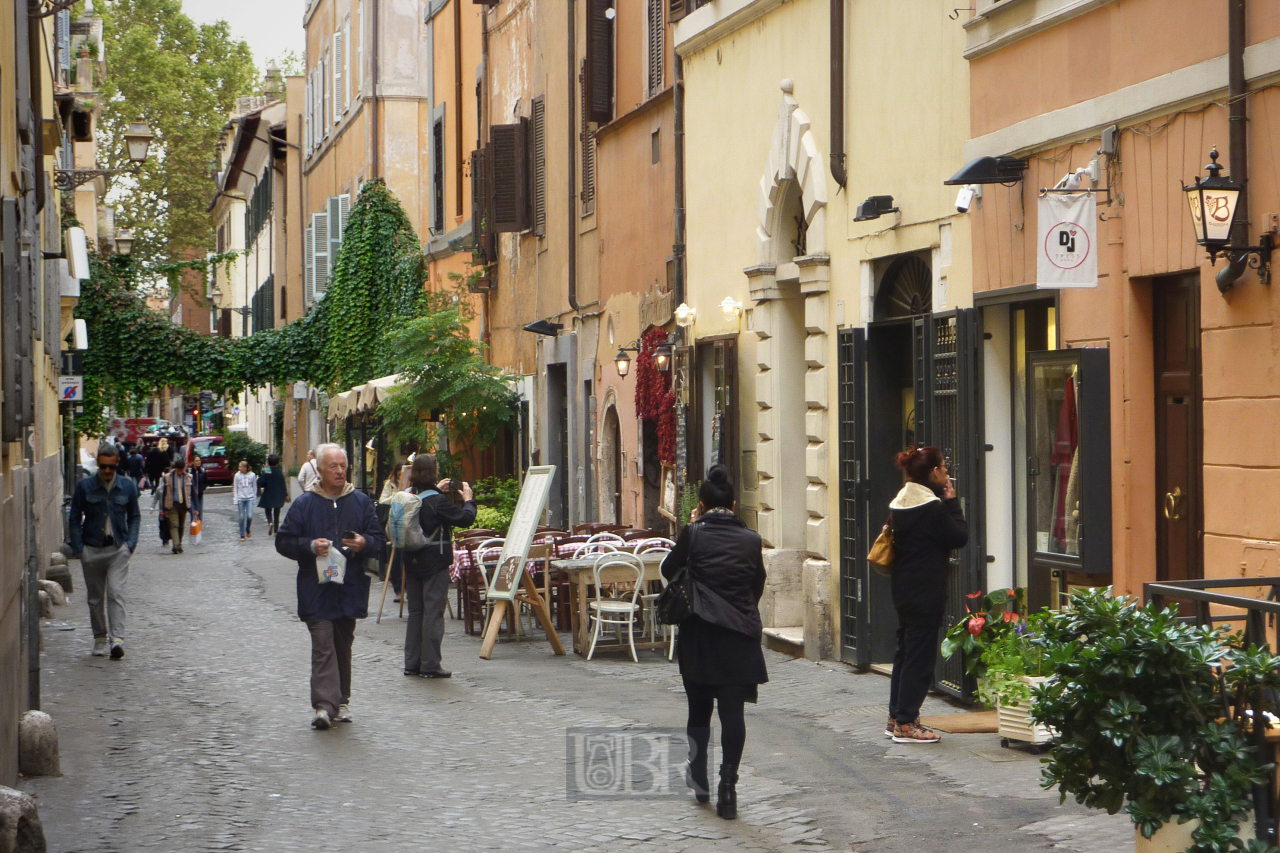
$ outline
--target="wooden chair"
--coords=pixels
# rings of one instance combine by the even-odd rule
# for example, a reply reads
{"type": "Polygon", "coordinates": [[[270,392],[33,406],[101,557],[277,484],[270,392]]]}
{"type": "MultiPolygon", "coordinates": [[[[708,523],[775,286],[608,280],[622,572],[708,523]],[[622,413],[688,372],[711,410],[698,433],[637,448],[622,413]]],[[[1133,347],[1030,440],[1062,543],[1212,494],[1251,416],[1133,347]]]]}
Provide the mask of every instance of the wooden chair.
{"type": "Polygon", "coordinates": [[[576,535],[590,535],[602,532],[610,532],[621,529],[625,529],[625,526],[606,522],[587,522],[579,524],[573,526],[572,533],[576,535]]]}
{"type": "Polygon", "coordinates": [[[660,534],[652,530],[635,528],[630,528],[615,532],[619,535],[627,542],[658,537],[660,534]]]}
{"type": "Polygon", "coordinates": [[[487,600],[487,590],[489,579],[489,567],[487,562],[496,564],[504,540],[491,538],[484,540],[467,540],[470,557],[470,566],[460,582],[464,585],[464,598],[463,603],[465,633],[476,635],[483,633],[488,618],[489,604],[487,600]]]}

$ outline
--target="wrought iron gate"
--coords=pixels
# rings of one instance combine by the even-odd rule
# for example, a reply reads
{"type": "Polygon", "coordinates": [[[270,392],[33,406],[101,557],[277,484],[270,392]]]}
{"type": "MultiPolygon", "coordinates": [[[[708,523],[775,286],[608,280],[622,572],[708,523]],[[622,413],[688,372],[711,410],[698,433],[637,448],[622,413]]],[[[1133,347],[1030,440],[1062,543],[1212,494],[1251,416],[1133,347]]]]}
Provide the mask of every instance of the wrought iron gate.
{"type": "Polygon", "coordinates": [[[838,337],[839,403],[840,588],[841,602],[841,657],[848,662],[864,668],[871,663],[867,634],[868,597],[865,592],[866,554],[869,548],[868,539],[866,484],[863,469],[865,421],[866,355],[866,338],[864,329],[840,330],[838,337]]]}

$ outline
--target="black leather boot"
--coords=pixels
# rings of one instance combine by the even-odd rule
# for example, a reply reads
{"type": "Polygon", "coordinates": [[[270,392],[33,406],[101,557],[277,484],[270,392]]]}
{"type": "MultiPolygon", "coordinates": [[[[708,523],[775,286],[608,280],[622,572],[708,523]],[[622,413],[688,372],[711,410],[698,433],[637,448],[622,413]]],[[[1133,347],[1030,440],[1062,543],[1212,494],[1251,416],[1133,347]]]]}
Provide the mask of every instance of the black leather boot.
{"type": "Polygon", "coordinates": [[[717,799],[716,810],[719,817],[728,820],[736,819],[737,812],[736,784],[738,780],[737,765],[722,764],[719,771],[720,777],[717,799]]]}
{"type": "Polygon", "coordinates": [[[708,751],[710,736],[710,729],[687,729],[689,740],[689,758],[686,768],[686,785],[693,790],[697,802],[706,803],[710,801],[710,795],[708,773],[708,751]]]}

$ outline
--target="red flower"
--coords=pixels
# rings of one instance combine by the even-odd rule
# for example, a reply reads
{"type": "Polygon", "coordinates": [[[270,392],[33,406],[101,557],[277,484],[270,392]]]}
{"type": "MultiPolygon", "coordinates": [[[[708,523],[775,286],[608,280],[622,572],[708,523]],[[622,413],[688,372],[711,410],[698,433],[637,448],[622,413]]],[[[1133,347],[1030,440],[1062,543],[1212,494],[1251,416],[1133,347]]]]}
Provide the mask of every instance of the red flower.
{"type": "Polygon", "coordinates": [[[974,600],[983,597],[983,591],[978,591],[973,593],[968,594],[967,596],[970,600],[974,600]]]}
{"type": "Polygon", "coordinates": [[[1020,620],[1020,616],[1016,612],[1006,611],[1002,615],[1003,621],[1009,623],[1015,623],[1020,620]]]}
{"type": "Polygon", "coordinates": [[[975,637],[980,635],[986,622],[985,614],[977,614],[970,618],[967,624],[967,629],[970,634],[975,637]]]}

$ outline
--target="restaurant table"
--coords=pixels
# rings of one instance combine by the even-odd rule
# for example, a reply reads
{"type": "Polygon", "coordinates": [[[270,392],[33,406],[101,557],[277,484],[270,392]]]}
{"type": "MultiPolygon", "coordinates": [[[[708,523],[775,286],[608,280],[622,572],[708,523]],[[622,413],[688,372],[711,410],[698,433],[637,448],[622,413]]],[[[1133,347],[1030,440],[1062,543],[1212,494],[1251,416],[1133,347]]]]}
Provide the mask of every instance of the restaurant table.
{"type": "MultiPolygon", "coordinates": [[[[597,556],[584,558],[551,560],[551,567],[565,571],[569,577],[573,644],[575,653],[585,656],[589,645],[588,626],[589,601],[587,589],[595,583],[594,570],[597,556]]],[[[668,551],[639,554],[644,567],[643,585],[661,578],[660,566],[668,551]]],[[[622,566],[605,567],[601,577],[603,584],[625,582],[635,574],[622,566]]],[[[635,649],[663,649],[667,642],[664,638],[635,643],[635,649]]],[[[626,644],[606,644],[597,643],[597,651],[629,648],[626,644]]],[[[643,625],[642,614],[637,614],[637,625],[643,625]]]]}

